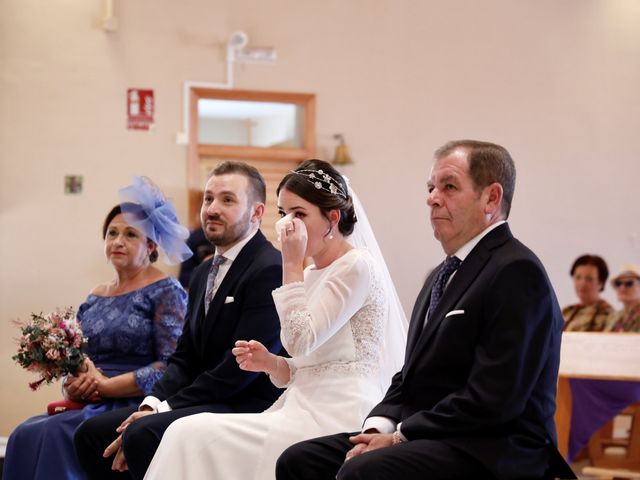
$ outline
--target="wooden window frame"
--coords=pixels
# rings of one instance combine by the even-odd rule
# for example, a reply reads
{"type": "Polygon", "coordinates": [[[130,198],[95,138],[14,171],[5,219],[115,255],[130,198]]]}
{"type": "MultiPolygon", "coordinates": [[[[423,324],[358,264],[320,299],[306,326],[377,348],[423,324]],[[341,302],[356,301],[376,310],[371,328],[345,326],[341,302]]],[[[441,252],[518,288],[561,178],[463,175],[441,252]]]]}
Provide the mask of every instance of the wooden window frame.
{"type": "Polygon", "coordinates": [[[189,219],[194,219],[199,212],[201,200],[200,193],[204,186],[201,183],[200,166],[202,159],[211,158],[249,160],[254,164],[264,161],[272,166],[274,162],[282,161],[283,175],[291,168],[292,162],[300,162],[314,157],[316,148],[315,139],[315,94],[226,89],[221,89],[192,86],[189,90],[189,129],[187,171],[189,219]],[[303,125],[302,144],[301,148],[243,146],[199,143],[199,126],[198,105],[199,99],[239,100],[244,101],[286,103],[294,104],[303,108],[303,125]]]}

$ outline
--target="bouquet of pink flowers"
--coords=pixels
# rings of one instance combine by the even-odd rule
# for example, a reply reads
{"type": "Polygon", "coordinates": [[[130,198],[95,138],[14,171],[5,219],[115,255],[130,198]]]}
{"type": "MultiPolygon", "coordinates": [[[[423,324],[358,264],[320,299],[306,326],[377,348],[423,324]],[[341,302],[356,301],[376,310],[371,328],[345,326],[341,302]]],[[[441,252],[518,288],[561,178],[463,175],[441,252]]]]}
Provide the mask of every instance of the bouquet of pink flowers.
{"type": "Polygon", "coordinates": [[[18,353],[11,358],[21,366],[29,371],[38,372],[41,376],[40,380],[29,383],[29,387],[35,391],[45,382],[49,384],[67,374],[74,374],[82,364],[84,359],[83,350],[86,346],[87,340],[83,335],[79,324],[71,307],[64,309],[59,309],[44,316],[40,314],[32,314],[32,319],[30,323],[19,323],[22,335],[18,340],[18,353]]]}

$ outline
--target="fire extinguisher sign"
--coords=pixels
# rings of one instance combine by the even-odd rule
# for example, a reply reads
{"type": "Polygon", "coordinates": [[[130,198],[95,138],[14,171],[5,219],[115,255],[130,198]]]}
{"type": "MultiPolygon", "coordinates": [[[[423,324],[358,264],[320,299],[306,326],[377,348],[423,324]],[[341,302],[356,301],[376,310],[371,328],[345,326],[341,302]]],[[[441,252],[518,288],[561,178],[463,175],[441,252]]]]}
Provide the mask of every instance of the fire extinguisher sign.
{"type": "Polygon", "coordinates": [[[127,89],[127,128],[131,130],[148,130],[154,121],[154,95],[153,90],[131,89],[127,89]]]}

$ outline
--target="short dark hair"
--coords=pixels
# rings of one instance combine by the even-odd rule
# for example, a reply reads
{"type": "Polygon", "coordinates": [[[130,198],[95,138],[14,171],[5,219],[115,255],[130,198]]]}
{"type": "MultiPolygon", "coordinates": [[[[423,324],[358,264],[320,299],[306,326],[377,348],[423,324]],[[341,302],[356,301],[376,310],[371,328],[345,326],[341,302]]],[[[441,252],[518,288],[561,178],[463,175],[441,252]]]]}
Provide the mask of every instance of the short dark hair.
{"type": "MultiPolygon", "coordinates": [[[[330,164],[324,161],[316,159],[312,159],[304,162],[296,169],[285,176],[277,187],[276,194],[280,193],[283,188],[297,195],[318,207],[328,221],[328,212],[337,208],[340,212],[340,220],[338,224],[338,229],[343,235],[347,236],[351,234],[357,221],[352,199],[348,192],[348,188],[343,176],[330,164]],[[334,193],[321,188],[317,188],[314,183],[307,175],[296,173],[305,170],[312,170],[317,171],[322,170],[323,174],[328,174],[346,194],[346,198],[338,192],[334,193]]],[[[330,234],[330,228],[326,234],[330,234]]]]}
{"type": "MultiPolygon", "coordinates": [[[[122,213],[122,209],[121,205],[115,205],[109,212],[105,218],[102,229],[102,235],[103,241],[106,237],[107,231],[110,224],[113,219],[118,215],[122,213]]],[[[156,243],[152,239],[147,238],[148,244],[155,247],[149,255],[149,259],[152,264],[158,260],[159,254],[156,243]]],[[[142,209],[138,205],[131,203],[126,202],[126,205],[135,211],[143,214],[142,209]]]]}
{"type": "Polygon", "coordinates": [[[466,150],[468,161],[470,177],[477,192],[493,183],[499,183],[503,190],[502,213],[505,219],[508,218],[515,189],[516,171],[514,162],[508,151],[503,147],[494,143],[472,140],[455,140],[447,143],[435,151],[434,157],[438,160],[448,155],[458,148],[466,150]]]}
{"type": "Polygon", "coordinates": [[[596,267],[598,274],[598,279],[602,285],[600,291],[604,291],[604,286],[606,282],[609,275],[608,267],[606,263],[603,258],[597,255],[591,254],[586,254],[578,257],[573,263],[570,271],[570,275],[573,276],[576,269],[580,266],[592,266],[596,267]]]}
{"type": "Polygon", "coordinates": [[[254,167],[246,163],[237,161],[224,161],[213,169],[210,176],[216,176],[228,174],[239,174],[243,175],[248,179],[250,187],[250,196],[252,201],[264,203],[266,202],[266,187],[264,179],[258,170],[254,167]]]}

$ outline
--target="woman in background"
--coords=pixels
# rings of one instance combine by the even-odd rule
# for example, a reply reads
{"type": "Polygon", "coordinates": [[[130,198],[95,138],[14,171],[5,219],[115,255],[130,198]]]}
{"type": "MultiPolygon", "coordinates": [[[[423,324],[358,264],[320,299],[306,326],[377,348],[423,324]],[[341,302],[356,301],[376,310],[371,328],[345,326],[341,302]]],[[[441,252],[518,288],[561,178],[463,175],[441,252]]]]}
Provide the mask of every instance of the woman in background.
{"type": "Polygon", "coordinates": [[[186,307],[186,294],[177,281],[154,266],[160,245],[170,262],[181,261],[191,253],[183,242],[189,232],[178,223],[174,208],[148,179],[134,177],[134,184],[120,190],[121,204],[114,207],[105,219],[102,231],[105,255],[115,270],[115,279],[94,288],[78,310],[77,317],[88,342],[85,361],[77,374],[65,378],[62,388],[66,399],[84,404],[84,408],[62,412],[53,416],[41,415],[30,418],[15,429],[8,441],[3,476],[4,480],[54,479],[58,480],[86,478],[77,460],[73,446],[73,433],[83,420],[108,410],[138,404],[160,377],[181,333],[186,307]]]}
{"type": "Polygon", "coordinates": [[[575,260],[571,268],[570,273],[573,279],[575,291],[581,303],[565,307],[562,312],[565,320],[564,331],[603,331],[607,318],[613,310],[612,306],[599,296],[604,289],[608,275],[608,268],[604,260],[600,256],[587,254],[579,257],[575,260]]]}
{"type": "Polygon", "coordinates": [[[618,299],[623,305],[623,309],[611,314],[607,321],[606,331],[619,332],[631,332],[640,333],[640,267],[630,264],[623,266],[619,274],[612,280],[612,284],[616,290],[618,299]]]}
{"type": "Polygon", "coordinates": [[[284,358],[271,354],[257,341],[238,340],[233,351],[241,369],[266,372],[276,386],[288,387],[273,406],[260,414],[198,414],[175,421],[166,432],[145,477],[151,479],[205,478],[214,479],[270,480],[274,478],[276,460],[285,448],[298,441],[342,429],[358,429],[369,410],[383,395],[394,373],[402,367],[406,329],[406,321],[385,264],[363,210],[344,179],[330,164],[317,160],[309,160],[284,177],[277,190],[280,214],[287,217],[281,232],[283,267],[283,285],[272,293],[280,319],[282,343],[292,358],[284,358]],[[304,269],[305,257],[313,258],[313,264],[304,269]]]}

